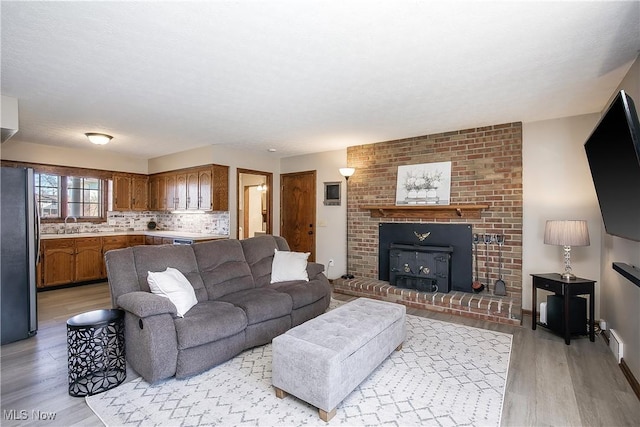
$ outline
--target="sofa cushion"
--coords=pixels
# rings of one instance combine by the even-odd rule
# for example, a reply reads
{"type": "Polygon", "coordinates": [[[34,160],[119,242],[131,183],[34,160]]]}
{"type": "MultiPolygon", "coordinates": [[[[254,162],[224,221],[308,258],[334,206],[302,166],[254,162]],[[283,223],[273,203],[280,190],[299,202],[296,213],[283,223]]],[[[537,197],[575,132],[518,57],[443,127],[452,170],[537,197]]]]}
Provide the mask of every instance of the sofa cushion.
{"type": "Polygon", "coordinates": [[[227,294],[256,287],[248,264],[245,259],[240,241],[233,240],[218,240],[194,244],[193,249],[198,266],[208,295],[208,299],[212,300],[217,299],[227,294]]]}
{"type": "Polygon", "coordinates": [[[277,283],[270,286],[271,289],[286,293],[292,298],[293,308],[294,310],[313,303],[329,295],[331,291],[329,285],[319,280],[313,280],[308,282],[294,281],[289,281],[277,283]]]}
{"type": "Polygon", "coordinates": [[[205,301],[197,304],[187,313],[184,318],[175,318],[175,325],[179,349],[185,349],[205,344],[229,337],[241,332],[247,327],[247,318],[243,310],[229,303],[216,301],[205,301]]]}
{"type": "Polygon", "coordinates": [[[182,317],[198,302],[193,288],[190,283],[180,271],[171,267],[167,267],[166,271],[160,272],[153,272],[149,271],[147,280],[152,293],[168,299],[174,304],[176,308],[177,316],[182,317]]]}
{"type": "Polygon", "coordinates": [[[288,294],[279,292],[275,290],[267,288],[260,288],[256,289],[246,290],[226,295],[218,300],[231,303],[245,311],[248,324],[250,325],[292,314],[291,313],[293,304],[292,299],[288,294]]]}
{"type": "Polygon", "coordinates": [[[307,271],[307,260],[310,254],[309,252],[302,253],[302,252],[281,251],[275,250],[272,265],[271,277],[270,284],[288,281],[297,280],[308,281],[309,279],[307,271]]]}
{"type": "Polygon", "coordinates": [[[288,251],[290,249],[285,239],[279,236],[265,235],[242,240],[241,242],[245,258],[251,270],[256,287],[266,286],[270,284],[273,258],[276,250],[288,251]]]}
{"type": "Polygon", "coordinates": [[[199,302],[208,300],[208,296],[203,283],[192,247],[189,245],[152,245],[148,246],[135,246],[129,249],[133,250],[134,258],[134,264],[137,272],[139,289],[144,291],[151,292],[147,280],[147,275],[149,271],[157,272],[160,271],[165,271],[167,267],[172,267],[180,271],[192,285],[197,298],[199,302]]]}

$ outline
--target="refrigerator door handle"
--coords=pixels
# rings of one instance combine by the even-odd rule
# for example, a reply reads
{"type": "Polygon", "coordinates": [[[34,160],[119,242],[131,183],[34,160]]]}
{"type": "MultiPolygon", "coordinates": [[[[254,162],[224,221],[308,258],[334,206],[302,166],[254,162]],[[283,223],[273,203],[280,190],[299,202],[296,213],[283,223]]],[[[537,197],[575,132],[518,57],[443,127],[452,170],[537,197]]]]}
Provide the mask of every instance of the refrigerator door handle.
{"type": "Polygon", "coordinates": [[[41,221],[38,202],[37,201],[37,197],[38,196],[34,195],[34,205],[35,227],[35,233],[36,255],[36,266],[40,262],[41,250],[40,243],[41,237],[40,232],[41,234],[41,221]]]}

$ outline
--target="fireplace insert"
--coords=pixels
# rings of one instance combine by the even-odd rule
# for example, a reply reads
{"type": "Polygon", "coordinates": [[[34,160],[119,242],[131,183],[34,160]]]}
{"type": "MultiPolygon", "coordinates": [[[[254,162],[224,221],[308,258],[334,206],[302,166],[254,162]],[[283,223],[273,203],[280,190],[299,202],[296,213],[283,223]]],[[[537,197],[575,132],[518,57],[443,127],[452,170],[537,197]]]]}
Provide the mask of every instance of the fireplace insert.
{"type": "Polygon", "coordinates": [[[390,244],[390,264],[389,284],[403,288],[414,289],[427,292],[449,292],[451,288],[451,266],[450,261],[453,250],[452,246],[431,246],[390,244]]]}
{"type": "MultiPolygon", "coordinates": [[[[426,291],[432,291],[434,285],[438,287],[438,292],[459,291],[472,292],[472,226],[468,224],[410,223],[379,223],[378,279],[391,282],[390,252],[393,244],[396,249],[404,245],[411,247],[416,253],[419,260],[417,267],[424,266],[426,262],[419,263],[423,256],[421,251],[414,250],[416,246],[437,248],[443,254],[438,256],[443,257],[448,256],[449,287],[442,285],[442,280],[437,280],[428,274],[416,272],[416,267],[409,265],[409,271],[404,271],[406,262],[392,266],[402,271],[395,271],[396,286],[398,286],[398,273],[400,273],[400,282],[410,286],[422,287],[426,291]]],[[[443,264],[434,263],[427,266],[431,272],[435,268],[438,273],[442,275],[443,264]]],[[[416,258],[416,254],[412,252],[406,256],[416,258]]]]}

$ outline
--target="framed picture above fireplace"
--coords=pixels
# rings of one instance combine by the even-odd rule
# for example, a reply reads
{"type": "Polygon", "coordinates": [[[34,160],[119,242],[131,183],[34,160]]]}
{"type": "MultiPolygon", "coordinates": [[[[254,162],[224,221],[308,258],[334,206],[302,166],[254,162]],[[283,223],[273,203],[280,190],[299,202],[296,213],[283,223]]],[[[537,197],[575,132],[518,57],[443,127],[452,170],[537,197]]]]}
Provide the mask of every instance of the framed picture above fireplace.
{"type": "Polygon", "coordinates": [[[410,165],[398,166],[396,194],[396,205],[450,205],[451,175],[451,161],[446,162],[439,162],[410,165]]]}

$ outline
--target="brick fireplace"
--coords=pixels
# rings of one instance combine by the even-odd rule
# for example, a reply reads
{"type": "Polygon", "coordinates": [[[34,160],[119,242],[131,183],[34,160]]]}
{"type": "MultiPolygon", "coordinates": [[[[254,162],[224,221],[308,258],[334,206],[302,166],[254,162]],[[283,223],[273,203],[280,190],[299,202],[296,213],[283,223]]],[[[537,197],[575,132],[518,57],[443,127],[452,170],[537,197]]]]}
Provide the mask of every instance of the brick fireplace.
{"type": "MultiPolygon", "coordinates": [[[[356,168],[356,172],[348,181],[348,198],[349,246],[348,271],[356,277],[352,280],[336,279],[334,285],[337,292],[389,300],[420,308],[430,309],[501,322],[519,324],[521,320],[522,246],[522,123],[508,123],[351,147],[347,149],[348,165],[356,168]],[[450,293],[432,293],[408,289],[398,289],[379,277],[379,229],[382,223],[436,223],[469,224],[475,234],[504,234],[502,275],[507,285],[507,296],[498,297],[489,292],[474,294],[453,289],[450,293]],[[451,218],[428,212],[388,215],[383,208],[375,215],[372,206],[389,206],[395,204],[397,172],[398,166],[445,161],[452,161],[450,204],[487,205],[478,215],[466,215],[464,210],[451,218]]],[[[498,277],[498,245],[481,245],[479,251],[481,276],[484,282],[488,273],[491,286],[498,277]]]]}

